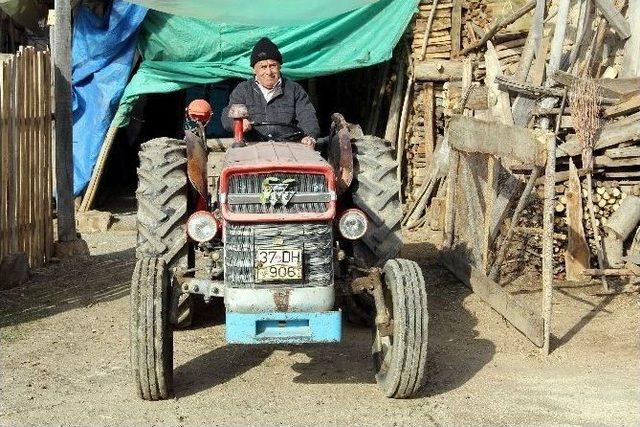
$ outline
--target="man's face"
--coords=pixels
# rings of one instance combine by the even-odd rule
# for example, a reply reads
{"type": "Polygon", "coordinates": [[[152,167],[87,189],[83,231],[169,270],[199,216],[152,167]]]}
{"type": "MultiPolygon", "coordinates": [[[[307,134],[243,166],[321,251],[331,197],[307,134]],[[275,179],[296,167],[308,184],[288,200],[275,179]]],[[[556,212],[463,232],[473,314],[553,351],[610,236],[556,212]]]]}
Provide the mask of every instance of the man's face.
{"type": "Polygon", "coordinates": [[[264,87],[268,89],[272,89],[280,78],[280,64],[274,60],[268,59],[266,60],[258,61],[254,66],[254,72],[259,83],[264,87]]]}

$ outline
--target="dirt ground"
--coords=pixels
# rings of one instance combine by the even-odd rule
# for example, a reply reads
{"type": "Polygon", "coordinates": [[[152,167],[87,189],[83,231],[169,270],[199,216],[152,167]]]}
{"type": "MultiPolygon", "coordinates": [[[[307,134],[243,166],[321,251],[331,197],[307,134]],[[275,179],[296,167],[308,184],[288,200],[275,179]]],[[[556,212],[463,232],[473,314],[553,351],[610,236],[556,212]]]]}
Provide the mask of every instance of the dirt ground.
{"type": "MultiPolygon", "coordinates": [[[[335,345],[245,347],[225,344],[221,316],[209,313],[200,314],[196,327],[175,333],[175,399],[162,402],[142,402],[135,393],[128,372],[128,286],[134,263],[134,236],[129,215],[107,233],[84,236],[92,251],[91,260],[57,263],[34,272],[32,279],[21,287],[0,293],[0,424],[5,425],[298,425],[318,424],[345,425],[640,425],[640,308],[638,295],[597,296],[594,287],[559,286],[555,293],[552,355],[544,356],[531,343],[435,262],[435,248],[416,234],[406,236],[405,257],[419,261],[428,283],[430,320],[428,383],[418,398],[402,401],[385,399],[375,386],[369,353],[370,335],[369,330],[347,325],[342,343],[335,345]]],[[[515,291],[532,304],[541,299],[538,288],[515,291]]]]}

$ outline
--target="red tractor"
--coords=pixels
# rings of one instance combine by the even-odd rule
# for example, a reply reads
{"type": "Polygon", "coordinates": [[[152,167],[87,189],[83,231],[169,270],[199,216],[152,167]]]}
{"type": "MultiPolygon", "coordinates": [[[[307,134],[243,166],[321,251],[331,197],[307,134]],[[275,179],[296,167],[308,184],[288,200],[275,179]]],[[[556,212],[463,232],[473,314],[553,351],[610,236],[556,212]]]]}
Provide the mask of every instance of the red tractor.
{"type": "Polygon", "coordinates": [[[341,341],[343,308],[349,318],[371,324],[373,331],[372,353],[377,382],[387,397],[402,398],[413,396],[424,383],[427,345],[427,295],[421,270],[415,262],[396,258],[402,246],[400,224],[402,216],[396,172],[397,166],[388,143],[378,137],[364,136],[358,126],[348,124],[340,114],[333,114],[330,135],[320,141],[315,150],[294,140],[302,135],[295,126],[272,123],[253,123],[254,126],[286,126],[293,130],[287,135],[252,144],[243,140],[242,120],[248,116],[245,106],[235,105],[228,114],[236,123],[234,139],[207,140],[203,130],[212,112],[206,101],[193,102],[187,109],[188,128],[183,141],[165,138],[154,139],[142,145],[139,170],[137,262],[131,283],[131,360],[134,379],[141,398],[148,400],[166,399],[172,395],[173,363],[173,329],[190,325],[194,298],[223,298],[225,309],[225,332],[227,343],[260,344],[297,344],[341,341]]]}

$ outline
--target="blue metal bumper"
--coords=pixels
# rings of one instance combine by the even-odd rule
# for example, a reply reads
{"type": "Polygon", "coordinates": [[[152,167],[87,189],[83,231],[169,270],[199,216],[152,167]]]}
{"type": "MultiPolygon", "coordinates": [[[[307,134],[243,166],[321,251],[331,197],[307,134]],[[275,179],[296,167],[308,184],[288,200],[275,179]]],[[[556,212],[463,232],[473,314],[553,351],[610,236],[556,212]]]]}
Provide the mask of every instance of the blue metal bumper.
{"type": "Polygon", "coordinates": [[[226,339],[228,343],[247,344],[289,343],[296,344],[326,342],[341,342],[341,311],[329,311],[327,312],[279,312],[257,313],[244,313],[226,312],[226,339]]]}

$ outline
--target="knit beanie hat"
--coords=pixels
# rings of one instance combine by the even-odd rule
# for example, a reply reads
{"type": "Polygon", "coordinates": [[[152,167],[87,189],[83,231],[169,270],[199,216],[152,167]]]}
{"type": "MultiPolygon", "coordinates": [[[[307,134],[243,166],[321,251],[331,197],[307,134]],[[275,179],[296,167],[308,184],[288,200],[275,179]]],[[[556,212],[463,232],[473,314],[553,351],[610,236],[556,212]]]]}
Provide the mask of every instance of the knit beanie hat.
{"type": "Polygon", "coordinates": [[[283,63],[282,56],[277,46],[267,37],[262,37],[256,44],[253,49],[251,56],[251,61],[250,63],[252,68],[259,61],[271,59],[276,61],[281,64],[283,63]]]}

